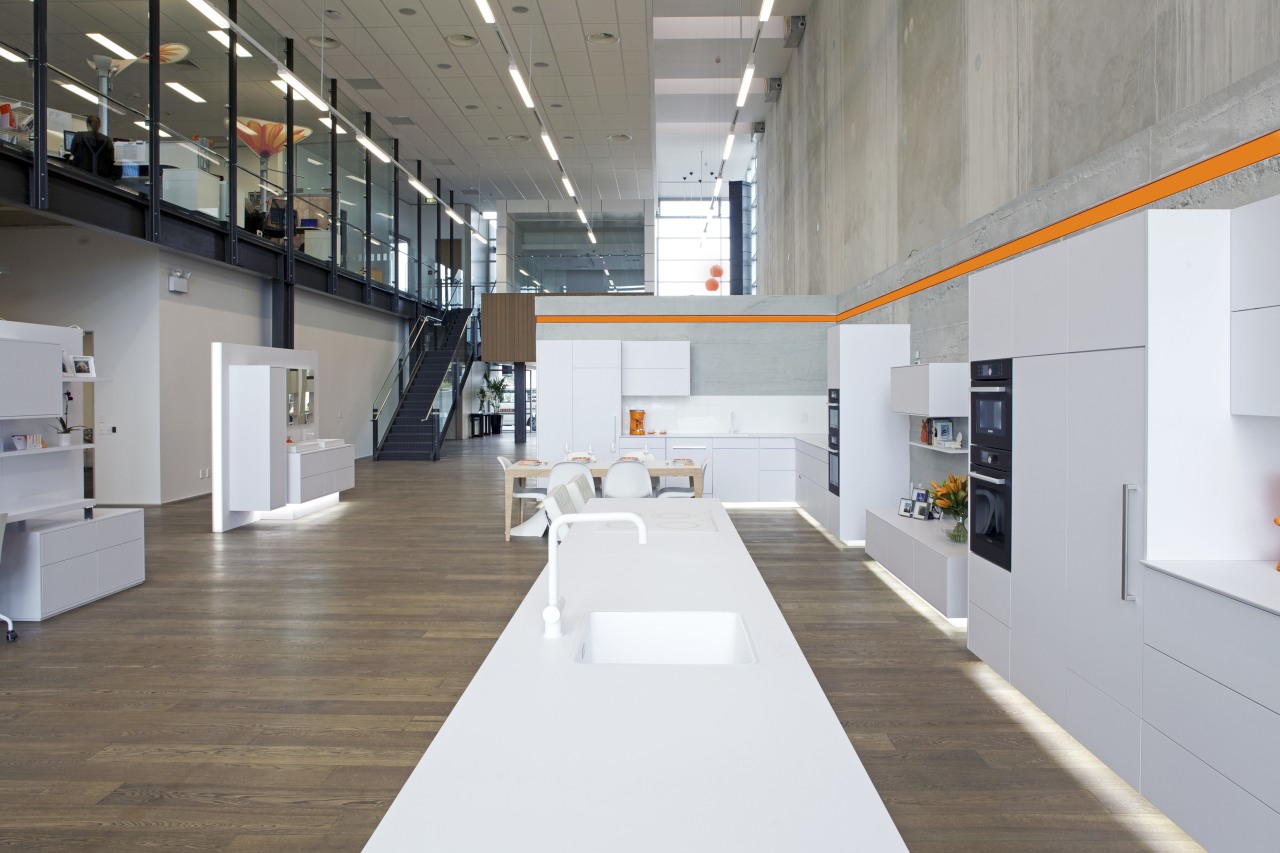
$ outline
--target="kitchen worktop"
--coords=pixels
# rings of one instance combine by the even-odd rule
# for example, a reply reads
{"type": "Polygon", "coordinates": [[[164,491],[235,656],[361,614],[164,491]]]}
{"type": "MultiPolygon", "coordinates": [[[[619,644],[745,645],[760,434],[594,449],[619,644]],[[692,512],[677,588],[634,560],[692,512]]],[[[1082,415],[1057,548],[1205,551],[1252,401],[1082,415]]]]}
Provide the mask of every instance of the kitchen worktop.
{"type": "Polygon", "coordinates": [[[1280,575],[1273,561],[1192,561],[1156,560],[1142,562],[1145,566],[1280,616],[1280,575]]]}
{"type": "Polygon", "coordinates": [[[600,850],[651,851],[906,850],[905,846],[763,580],[718,501],[595,500],[586,511],[635,511],[647,520],[650,544],[638,545],[634,528],[581,522],[574,525],[559,551],[565,636],[554,640],[542,637],[547,578],[542,572],[373,835],[365,850],[526,851],[600,850]],[[600,665],[573,661],[587,612],[648,610],[734,611],[744,620],[757,663],[737,665],[600,665]]]}
{"type": "Polygon", "coordinates": [[[642,435],[622,434],[619,438],[640,439],[651,439],[658,440],[671,438],[680,439],[735,438],[794,438],[796,433],[788,432],[715,432],[669,431],[668,432],[642,435]]]}

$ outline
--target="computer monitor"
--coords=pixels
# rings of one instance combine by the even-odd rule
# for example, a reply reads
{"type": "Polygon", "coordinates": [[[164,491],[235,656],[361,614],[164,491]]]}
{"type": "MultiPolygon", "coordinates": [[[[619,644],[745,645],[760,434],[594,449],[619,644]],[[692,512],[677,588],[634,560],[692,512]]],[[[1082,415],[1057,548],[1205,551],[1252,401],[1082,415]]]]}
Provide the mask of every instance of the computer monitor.
{"type": "Polygon", "coordinates": [[[64,152],[71,153],[73,142],[76,132],[71,130],[63,130],[63,142],[62,147],[64,152]]]}

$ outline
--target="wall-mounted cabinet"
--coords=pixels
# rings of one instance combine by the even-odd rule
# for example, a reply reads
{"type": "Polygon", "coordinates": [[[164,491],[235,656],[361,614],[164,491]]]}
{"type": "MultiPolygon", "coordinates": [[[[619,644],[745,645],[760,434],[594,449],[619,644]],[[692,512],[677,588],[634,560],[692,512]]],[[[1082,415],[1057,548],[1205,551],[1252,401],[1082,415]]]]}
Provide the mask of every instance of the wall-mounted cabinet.
{"type": "Polygon", "coordinates": [[[287,500],[289,504],[299,504],[355,487],[354,445],[343,444],[336,446],[287,454],[287,500]]]}
{"type": "Polygon", "coordinates": [[[1280,363],[1280,336],[1276,332],[1280,327],[1280,242],[1274,238],[1280,226],[1280,197],[1274,197],[1232,210],[1231,218],[1231,413],[1239,415],[1280,416],[1280,394],[1277,390],[1277,367],[1280,363]]]}
{"type": "Polygon", "coordinates": [[[1238,415],[1267,416],[1280,417],[1280,316],[1280,305],[1231,312],[1231,413],[1238,415]]]}
{"type": "Polygon", "coordinates": [[[688,341],[621,341],[621,396],[688,396],[690,392],[690,345],[688,341]]]}
{"type": "Polygon", "coordinates": [[[890,407],[893,412],[935,418],[961,418],[969,415],[969,363],[932,363],[894,367],[890,372],[890,407]]]}
{"type": "Polygon", "coordinates": [[[55,418],[62,416],[62,364],[63,348],[56,344],[21,340],[0,339],[0,419],[55,418]]]}

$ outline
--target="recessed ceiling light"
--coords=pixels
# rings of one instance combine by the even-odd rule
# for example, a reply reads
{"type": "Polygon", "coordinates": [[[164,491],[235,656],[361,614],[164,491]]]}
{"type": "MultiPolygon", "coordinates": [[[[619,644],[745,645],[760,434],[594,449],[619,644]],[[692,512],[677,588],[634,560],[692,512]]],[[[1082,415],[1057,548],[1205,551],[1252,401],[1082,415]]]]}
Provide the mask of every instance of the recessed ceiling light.
{"type": "Polygon", "coordinates": [[[86,33],[87,37],[94,41],[114,54],[121,59],[130,60],[137,60],[136,56],[114,41],[103,34],[97,33],[86,33]]]}
{"type": "Polygon", "coordinates": [[[552,108],[563,108],[563,104],[559,103],[551,103],[549,106],[552,108]]]}
{"type": "Polygon", "coordinates": [[[465,33],[455,33],[446,36],[446,42],[455,47],[475,47],[479,42],[478,38],[473,35],[465,33]]]}
{"type": "Polygon", "coordinates": [[[529,136],[520,134],[513,134],[506,137],[508,141],[515,143],[525,143],[529,142],[531,138],[529,136]]]}
{"type": "Polygon", "coordinates": [[[311,45],[320,48],[337,48],[341,43],[335,38],[331,36],[313,36],[307,38],[307,42],[311,45]]]}
{"type": "Polygon", "coordinates": [[[544,61],[537,61],[533,63],[533,67],[541,69],[548,68],[550,67],[550,64],[544,61]]]}
{"type": "Polygon", "coordinates": [[[492,136],[488,137],[487,136],[487,141],[500,141],[500,137],[492,136]]]}
{"type": "Polygon", "coordinates": [[[588,33],[587,40],[590,44],[600,46],[606,46],[618,44],[620,40],[617,34],[606,32],[588,33]]]}
{"type": "Polygon", "coordinates": [[[524,14],[529,12],[529,7],[522,5],[515,5],[509,8],[513,13],[520,14],[524,14]]]}
{"type": "Polygon", "coordinates": [[[475,110],[479,109],[479,106],[475,104],[468,104],[464,106],[466,110],[475,110]]]}
{"type": "Polygon", "coordinates": [[[608,135],[608,139],[610,142],[621,143],[630,142],[634,138],[630,135],[625,133],[617,133],[608,135]]]}
{"type": "Polygon", "coordinates": [[[439,69],[444,70],[448,70],[454,68],[450,63],[437,63],[436,66],[439,69]]]}
{"type": "Polygon", "coordinates": [[[408,7],[398,9],[399,14],[406,16],[412,16],[417,14],[417,9],[408,7]]]}
{"type": "Polygon", "coordinates": [[[11,62],[27,62],[26,58],[5,48],[0,45],[0,58],[3,58],[11,62]]]}

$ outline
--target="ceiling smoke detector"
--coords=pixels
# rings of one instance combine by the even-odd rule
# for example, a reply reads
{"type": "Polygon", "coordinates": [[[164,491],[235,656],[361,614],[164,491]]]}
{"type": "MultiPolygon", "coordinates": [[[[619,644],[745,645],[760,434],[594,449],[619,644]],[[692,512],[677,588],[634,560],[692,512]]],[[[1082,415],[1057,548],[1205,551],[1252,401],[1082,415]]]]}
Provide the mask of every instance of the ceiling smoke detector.
{"type": "Polygon", "coordinates": [[[511,7],[511,12],[518,14],[524,14],[529,12],[529,7],[522,5],[515,5],[511,7]]]}
{"type": "Polygon", "coordinates": [[[530,141],[530,137],[528,135],[518,134],[513,134],[506,137],[508,141],[515,143],[526,143],[530,141]]]}
{"type": "Polygon", "coordinates": [[[448,70],[453,68],[452,64],[444,62],[435,64],[437,68],[443,70],[448,70]]]}
{"type": "Polygon", "coordinates": [[[610,142],[621,143],[630,142],[634,138],[630,135],[625,133],[614,133],[616,134],[611,134],[607,137],[610,142]]]}
{"type": "Polygon", "coordinates": [[[446,36],[446,42],[455,47],[473,47],[479,44],[479,40],[476,36],[466,33],[456,33],[446,36]]]}
{"type": "Polygon", "coordinates": [[[331,36],[313,36],[307,38],[307,42],[311,45],[318,48],[325,48],[329,49],[338,47],[340,43],[337,39],[331,36]]]}
{"type": "Polygon", "coordinates": [[[533,67],[541,69],[549,68],[550,64],[544,61],[538,61],[533,63],[533,67]]]}
{"type": "Polygon", "coordinates": [[[417,10],[413,8],[408,7],[398,9],[399,14],[406,16],[412,16],[417,14],[417,10]]]}
{"type": "Polygon", "coordinates": [[[620,40],[617,34],[606,32],[588,33],[587,40],[590,44],[598,46],[606,46],[618,44],[620,40]]]}

